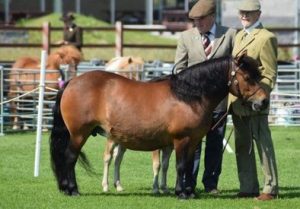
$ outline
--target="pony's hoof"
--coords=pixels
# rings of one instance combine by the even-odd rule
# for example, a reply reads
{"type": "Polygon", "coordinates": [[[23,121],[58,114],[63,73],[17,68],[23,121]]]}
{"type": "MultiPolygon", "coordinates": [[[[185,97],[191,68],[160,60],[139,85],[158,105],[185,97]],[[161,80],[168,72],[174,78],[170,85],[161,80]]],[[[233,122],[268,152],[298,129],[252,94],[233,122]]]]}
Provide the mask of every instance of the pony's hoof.
{"type": "Polygon", "coordinates": [[[12,129],[15,130],[19,130],[21,128],[19,126],[15,125],[13,125],[12,129]]]}
{"type": "Polygon", "coordinates": [[[125,190],[121,187],[123,186],[117,186],[116,188],[117,192],[121,192],[125,190]]]}
{"type": "Polygon", "coordinates": [[[153,194],[155,195],[159,195],[160,193],[159,189],[156,188],[152,190],[153,194]]]}
{"type": "Polygon", "coordinates": [[[75,197],[76,196],[80,196],[80,193],[77,191],[72,191],[70,195],[70,196],[75,197]]]}
{"type": "Polygon", "coordinates": [[[181,200],[187,200],[189,197],[186,193],[182,192],[183,193],[179,193],[177,196],[178,199],[181,200]]]}
{"type": "Polygon", "coordinates": [[[168,188],[164,187],[165,188],[161,188],[163,194],[169,194],[170,192],[168,188]]]}
{"type": "Polygon", "coordinates": [[[29,130],[29,126],[26,124],[24,124],[23,129],[24,130],[29,130]]]}
{"type": "Polygon", "coordinates": [[[108,192],[108,187],[103,187],[102,190],[104,192],[108,192]]]}
{"type": "Polygon", "coordinates": [[[66,189],[63,191],[65,195],[70,196],[79,196],[80,194],[77,189],[66,189]]]}
{"type": "Polygon", "coordinates": [[[124,190],[119,181],[118,182],[114,184],[115,188],[116,188],[117,192],[122,192],[124,190]]]}
{"type": "Polygon", "coordinates": [[[189,199],[196,199],[197,197],[197,195],[193,192],[187,195],[189,199]]]}

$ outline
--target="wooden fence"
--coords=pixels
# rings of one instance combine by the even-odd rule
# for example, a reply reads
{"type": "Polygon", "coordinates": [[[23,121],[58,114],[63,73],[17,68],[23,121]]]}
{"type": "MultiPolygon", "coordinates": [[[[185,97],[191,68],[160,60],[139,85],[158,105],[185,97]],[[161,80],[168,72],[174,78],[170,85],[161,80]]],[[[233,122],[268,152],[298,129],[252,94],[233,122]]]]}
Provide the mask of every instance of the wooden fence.
{"type": "MultiPolygon", "coordinates": [[[[155,44],[128,44],[124,43],[123,39],[125,31],[132,31],[155,32],[169,32],[173,33],[182,31],[184,28],[168,28],[162,25],[152,26],[142,25],[124,25],[120,22],[116,22],[115,26],[99,27],[82,27],[83,32],[92,31],[115,31],[115,40],[116,40],[114,44],[83,44],[83,48],[115,48],[115,56],[123,56],[123,48],[146,48],[169,49],[175,49],[177,45],[155,44]]],[[[25,48],[29,47],[42,48],[49,52],[52,47],[58,47],[59,45],[51,42],[51,31],[61,31],[64,29],[61,27],[53,27],[48,23],[44,23],[42,27],[24,27],[4,26],[0,26],[0,33],[4,31],[40,31],[43,37],[42,43],[4,43],[0,41],[0,47],[18,47],[25,48]]],[[[276,27],[267,29],[275,33],[300,33],[300,28],[291,28],[276,27]]],[[[300,48],[300,43],[293,43],[290,38],[289,42],[281,43],[279,41],[279,47],[286,48],[300,48]]],[[[187,23],[187,28],[190,27],[187,23]]]]}

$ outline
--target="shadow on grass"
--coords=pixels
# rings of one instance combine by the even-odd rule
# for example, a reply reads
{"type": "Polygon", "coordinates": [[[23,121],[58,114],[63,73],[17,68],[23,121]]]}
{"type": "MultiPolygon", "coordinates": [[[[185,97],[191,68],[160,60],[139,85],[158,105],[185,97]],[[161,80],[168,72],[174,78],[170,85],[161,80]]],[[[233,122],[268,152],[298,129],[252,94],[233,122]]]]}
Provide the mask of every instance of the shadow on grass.
{"type": "MultiPolygon", "coordinates": [[[[140,187],[134,192],[129,191],[117,192],[113,191],[106,193],[102,192],[96,193],[98,192],[92,193],[82,193],[81,196],[104,196],[121,197],[134,196],[138,196],[143,197],[143,196],[159,198],[172,197],[176,198],[176,196],[174,193],[174,188],[168,188],[170,189],[170,193],[166,194],[161,193],[159,194],[153,194],[152,192],[152,188],[148,187],[140,187]]],[[[221,190],[221,193],[218,195],[212,195],[207,193],[200,189],[196,189],[197,198],[195,199],[216,199],[214,198],[223,199],[238,199],[236,195],[239,191],[240,190],[236,189],[221,190]]],[[[280,187],[279,192],[280,190],[279,199],[288,199],[299,198],[300,196],[300,187],[280,187]]]]}

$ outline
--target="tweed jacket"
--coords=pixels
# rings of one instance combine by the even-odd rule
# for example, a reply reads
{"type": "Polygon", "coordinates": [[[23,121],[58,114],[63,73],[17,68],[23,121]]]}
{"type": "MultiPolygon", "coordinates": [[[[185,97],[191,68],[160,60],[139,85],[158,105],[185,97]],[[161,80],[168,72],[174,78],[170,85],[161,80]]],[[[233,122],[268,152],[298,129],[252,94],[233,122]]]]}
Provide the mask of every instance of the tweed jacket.
{"type": "MultiPolygon", "coordinates": [[[[259,69],[261,73],[262,77],[260,82],[263,88],[270,93],[274,86],[276,81],[277,73],[277,39],[274,34],[263,28],[262,24],[261,24],[244,38],[243,37],[244,31],[240,31],[236,36],[233,52],[234,57],[238,55],[243,51],[247,50],[247,55],[252,57],[258,61],[259,65],[259,69]]],[[[232,108],[232,111],[236,114],[241,116],[245,116],[265,114],[269,114],[269,107],[265,110],[257,112],[252,111],[250,107],[244,105],[242,100],[230,95],[229,98],[229,104],[232,108]]]]}
{"type": "MultiPolygon", "coordinates": [[[[210,55],[206,58],[205,52],[203,46],[201,35],[196,27],[190,29],[182,32],[178,40],[177,48],[175,58],[175,62],[176,72],[179,72],[187,67],[200,63],[208,59],[218,58],[221,57],[231,55],[232,53],[236,32],[236,30],[227,27],[216,25],[216,31],[215,38],[210,55]]],[[[227,97],[218,105],[218,107],[214,110],[218,112],[222,111],[226,111],[227,107],[227,97]]]]}

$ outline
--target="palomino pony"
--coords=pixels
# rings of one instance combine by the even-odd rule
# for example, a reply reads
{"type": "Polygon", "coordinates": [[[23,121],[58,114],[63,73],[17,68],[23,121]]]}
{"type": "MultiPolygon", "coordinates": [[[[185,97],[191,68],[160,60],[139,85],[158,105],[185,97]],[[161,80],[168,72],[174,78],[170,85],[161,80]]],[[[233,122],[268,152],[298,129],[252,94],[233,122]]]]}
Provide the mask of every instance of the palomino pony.
{"type": "MultiPolygon", "coordinates": [[[[114,185],[117,191],[123,191],[120,179],[120,168],[121,164],[126,148],[116,143],[112,140],[108,138],[107,142],[105,146],[104,155],[104,164],[102,184],[103,191],[107,192],[109,188],[109,183],[108,179],[109,173],[109,168],[112,158],[114,158],[114,185]]],[[[139,70],[143,68],[144,62],[142,58],[138,57],[127,56],[125,57],[116,57],[110,60],[106,65],[105,71],[109,71],[114,72],[125,77],[136,80],[140,80],[139,70]]],[[[167,147],[162,149],[162,173],[161,188],[164,193],[168,193],[167,182],[167,172],[169,163],[169,159],[173,148],[167,147]]],[[[152,152],[152,157],[153,175],[154,173],[153,182],[153,193],[159,193],[159,173],[161,165],[160,160],[160,150],[156,150],[152,152]]]]}
{"type": "MultiPolygon", "coordinates": [[[[9,94],[9,98],[13,98],[17,96],[18,92],[25,93],[33,90],[37,88],[39,84],[40,73],[32,71],[40,69],[40,62],[39,58],[31,57],[22,57],[17,60],[13,65],[10,75],[9,94]]],[[[74,76],[76,72],[76,67],[83,57],[81,53],[78,49],[73,46],[69,45],[64,45],[56,50],[48,56],[46,65],[46,69],[56,71],[46,72],[45,79],[47,83],[47,87],[54,89],[59,89],[59,80],[64,77],[63,72],[60,71],[60,64],[67,64],[71,67],[69,69],[73,75],[70,76],[74,76]]],[[[17,112],[17,104],[14,100],[11,103],[11,113],[15,116],[13,120],[13,129],[19,129],[19,118],[16,116],[17,112]]]]}
{"type": "Polygon", "coordinates": [[[119,75],[102,71],[92,71],[73,78],[58,94],[53,112],[54,114],[53,127],[50,138],[50,148],[52,167],[57,180],[59,190],[68,195],[79,195],[75,172],[75,165],[79,157],[87,163],[86,159],[81,151],[89,136],[97,132],[105,135],[110,139],[128,149],[144,151],[151,151],[173,145],[176,153],[176,165],[177,177],[175,189],[175,194],[180,198],[185,199],[195,197],[194,188],[184,184],[184,178],[192,178],[192,156],[200,139],[207,133],[211,126],[212,120],[212,112],[219,103],[229,92],[245,101],[245,105],[249,103],[254,110],[258,110],[266,108],[269,102],[269,96],[259,84],[260,75],[256,61],[245,54],[237,58],[225,57],[207,61],[190,67],[166,79],[154,82],[146,82],[134,81],[119,75]],[[84,94],[85,101],[81,102],[84,94]]]}
{"type": "Polygon", "coordinates": [[[106,64],[105,69],[107,71],[115,72],[116,73],[124,76],[130,79],[139,80],[140,80],[139,70],[141,70],[144,64],[144,60],[140,57],[126,56],[122,57],[116,57],[112,59],[106,64]]]}

